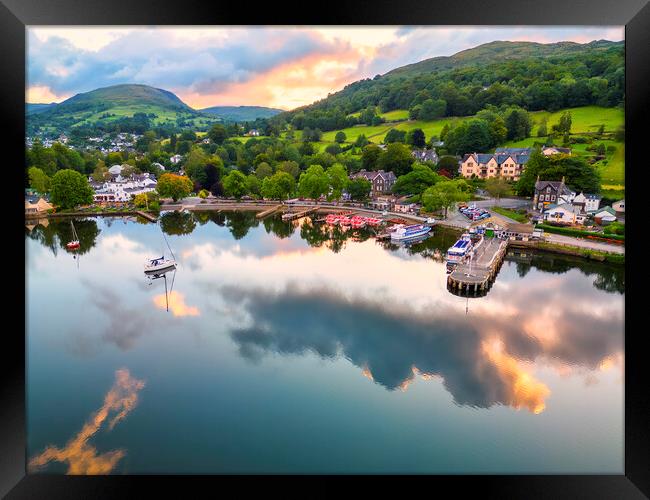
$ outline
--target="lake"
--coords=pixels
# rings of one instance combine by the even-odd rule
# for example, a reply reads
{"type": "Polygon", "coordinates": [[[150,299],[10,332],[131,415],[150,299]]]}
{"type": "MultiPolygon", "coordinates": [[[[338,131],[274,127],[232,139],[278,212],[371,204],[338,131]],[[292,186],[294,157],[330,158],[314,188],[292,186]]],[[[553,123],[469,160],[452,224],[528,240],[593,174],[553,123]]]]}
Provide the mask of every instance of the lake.
{"type": "Polygon", "coordinates": [[[303,220],[284,223],[278,215],[258,222],[253,212],[167,213],[158,225],[127,217],[74,219],[82,248],[74,255],[64,249],[71,236],[70,219],[54,219],[26,228],[27,450],[30,472],[87,474],[206,473],[624,473],[624,268],[552,254],[509,253],[492,287],[485,297],[458,297],[447,291],[444,255],[459,234],[437,226],[427,240],[406,247],[375,241],[370,230],[343,231],[303,220]],[[143,274],[144,259],[170,255],[164,233],[179,268],[152,280],[143,274]]]}

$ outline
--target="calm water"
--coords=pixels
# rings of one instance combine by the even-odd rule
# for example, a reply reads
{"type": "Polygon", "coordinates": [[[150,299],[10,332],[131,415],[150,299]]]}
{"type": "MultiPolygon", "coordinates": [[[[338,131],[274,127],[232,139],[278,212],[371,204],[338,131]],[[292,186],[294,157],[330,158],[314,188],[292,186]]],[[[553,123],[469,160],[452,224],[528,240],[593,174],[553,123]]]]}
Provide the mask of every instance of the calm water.
{"type": "Polygon", "coordinates": [[[62,247],[71,238],[68,220],[26,229],[27,271],[28,453],[31,471],[66,473],[371,472],[460,473],[623,473],[623,361],[624,283],[622,268],[545,255],[509,255],[487,297],[465,299],[448,293],[442,256],[457,236],[438,227],[427,241],[407,247],[381,245],[366,232],[328,234],[323,226],[282,222],[278,217],[259,222],[249,213],[166,214],[159,225],[118,218],[75,220],[82,246],[77,260],[62,247]],[[143,275],[144,259],[158,257],[165,246],[161,226],[179,263],[178,270],[151,281],[143,275]]]}

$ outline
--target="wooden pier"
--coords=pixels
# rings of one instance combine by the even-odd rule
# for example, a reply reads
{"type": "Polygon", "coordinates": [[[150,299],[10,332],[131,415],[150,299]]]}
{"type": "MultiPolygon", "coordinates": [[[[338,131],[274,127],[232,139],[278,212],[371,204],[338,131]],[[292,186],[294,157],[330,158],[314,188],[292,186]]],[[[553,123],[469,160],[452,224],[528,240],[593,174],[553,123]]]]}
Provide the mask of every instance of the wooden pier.
{"type": "Polygon", "coordinates": [[[319,206],[315,206],[308,209],[298,212],[292,212],[286,213],[282,215],[282,220],[285,221],[294,220],[306,216],[319,210],[320,208],[319,206]]]}
{"type": "Polygon", "coordinates": [[[503,262],[509,242],[496,238],[483,239],[479,246],[475,248],[472,261],[458,264],[452,273],[448,275],[447,282],[447,286],[450,291],[457,295],[467,296],[472,295],[476,296],[486,294],[493,282],[503,262]]]}
{"type": "Polygon", "coordinates": [[[146,212],[140,211],[136,211],[135,213],[140,216],[152,222],[156,222],[157,220],[158,219],[154,216],[146,212]]]}
{"type": "Polygon", "coordinates": [[[276,212],[281,209],[282,209],[283,205],[278,205],[263,211],[256,214],[256,218],[261,219],[262,219],[276,212]]]}

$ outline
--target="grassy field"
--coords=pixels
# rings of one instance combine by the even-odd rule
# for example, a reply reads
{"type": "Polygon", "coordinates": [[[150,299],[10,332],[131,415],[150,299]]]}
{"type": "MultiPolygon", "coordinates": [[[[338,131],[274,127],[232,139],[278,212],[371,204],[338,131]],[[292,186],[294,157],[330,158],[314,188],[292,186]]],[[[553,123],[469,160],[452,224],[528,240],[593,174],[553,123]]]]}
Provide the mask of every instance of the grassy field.
{"type": "Polygon", "coordinates": [[[604,108],[596,106],[584,106],[586,107],[570,108],[551,113],[546,111],[531,112],[531,115],[535,123],[532,132],[533,136],[537,134],[537,129],[543,118],[547,118],[547,125],[549,130],[552,125],[559,123],[560,116],[566,111],[570,111],[572,116],[571,134],[590,132],[597,132],[601,124],[605,126],[605,131],[610,132],[616,131],[620,125],[624,124],[624,114],[622,109],[618,108],[604,108]]]}
{"type": "Polygon", "coordinates": [[[505,216],[517,221],[517,222],[524,223],[528,222],[528,217],[525,215],[520,213],[513,210],[508,209],[496,206],[494,206],[489,209],[497,213],[505,216]]]}

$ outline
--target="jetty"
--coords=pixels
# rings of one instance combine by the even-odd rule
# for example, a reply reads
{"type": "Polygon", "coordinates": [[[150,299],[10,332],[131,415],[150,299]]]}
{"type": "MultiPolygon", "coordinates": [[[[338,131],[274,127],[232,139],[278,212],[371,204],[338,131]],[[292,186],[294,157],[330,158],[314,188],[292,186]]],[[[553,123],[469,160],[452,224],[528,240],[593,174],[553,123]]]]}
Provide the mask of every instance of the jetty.
{"type": "Polygon", "coordinates": [[[276,212],[281,209],[282,209],[283,205],[280,204],[263,211],[256,214],[256,218],[258,219],[262,219],[276,212]]]}
{"type": "Polygon", "coordinates": [[[154,216],[146,212],[142,211],[136,211],[135,213],[140,216],[151,222],[156,222],[157,220],[158,219],[154,216]]]}
{"type": "Polygon", "coordinates": [[[447,276],[447,286],[450,291],[457,295],[467,296],[471,295],[476,296],[486,294],[494,281],[504,259],[508,245],[508,241],[497,238],[485,238],[475,249],[471,261],[458,264],[452,273],[447,276]]]}
{"type": "Polygon", "coordinates": [[[285,221],[294,220],[308,215],[312,213],[317,212],[320,208],[320,206],[315,206],[299,212],[289,212],[282,215],[282,220],[285,221]]]}

